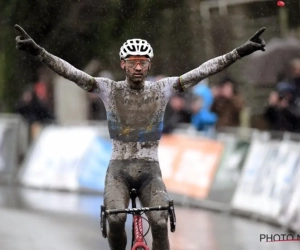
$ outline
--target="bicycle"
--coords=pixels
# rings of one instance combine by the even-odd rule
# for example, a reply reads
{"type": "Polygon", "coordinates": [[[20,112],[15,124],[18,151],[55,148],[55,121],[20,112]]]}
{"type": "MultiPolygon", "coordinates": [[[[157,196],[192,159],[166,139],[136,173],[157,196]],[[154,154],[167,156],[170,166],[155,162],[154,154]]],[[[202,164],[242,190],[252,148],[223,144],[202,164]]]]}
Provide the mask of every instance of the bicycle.
{"type": "Polygon", "coordinates": [[[116,209],[106,210],[104,205],[101,206],[100,221],[100,225],[103,237],[106,238],[107,236],[107,225],[106,219],[107,215],[122,213],[131,214],[133,215],[132,232],[132,239],[131,250],[150,250],[144,237],[147,235],[150,229],[150,226],[145,234],[143,234],[143,228],[142,221],[143,219],[149,223],[147,219],[141,215],[148,211],[153,211],[168,210],[168,214],[170,218],[170,231],[175,233],[176,225],[176,219],[174,207],[173,200],[170,200],[168,206],[164,206],[146,207],[137,208],[136,205],[137,192],[135,189],[131,189],[130,194],[131,201],[132,205],[132,208],[122,209],[116,209]]]}

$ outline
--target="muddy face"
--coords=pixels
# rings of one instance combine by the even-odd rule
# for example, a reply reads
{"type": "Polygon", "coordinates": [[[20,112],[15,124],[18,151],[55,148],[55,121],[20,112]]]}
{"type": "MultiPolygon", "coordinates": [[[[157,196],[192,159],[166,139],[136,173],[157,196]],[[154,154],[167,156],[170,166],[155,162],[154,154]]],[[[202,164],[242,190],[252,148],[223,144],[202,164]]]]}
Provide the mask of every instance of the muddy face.
{"type": "Polygon", "coordinates": [[[121,61],[121,66],[125,71],[126,77],[129,84],[131,88],[135,89],[139,89],[143,87],[144,86],[144,82],[146,78],[151,67],[151,64],[150,59],[140,56],[129,56],[131,57],[125,59],[125,60],[121,61]]]}

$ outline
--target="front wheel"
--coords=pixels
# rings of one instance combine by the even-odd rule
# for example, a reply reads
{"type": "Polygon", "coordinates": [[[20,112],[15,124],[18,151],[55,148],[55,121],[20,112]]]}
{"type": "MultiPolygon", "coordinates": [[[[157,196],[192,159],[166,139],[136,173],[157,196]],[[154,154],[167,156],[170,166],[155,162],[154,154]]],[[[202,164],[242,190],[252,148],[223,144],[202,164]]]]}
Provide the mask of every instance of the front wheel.
{"type": "Polygon", "coordinates": [[[132,250],[150,250],[148,246],[143,243],[138,243],[138,246],[134,246],[133,245],[132,250]]]}

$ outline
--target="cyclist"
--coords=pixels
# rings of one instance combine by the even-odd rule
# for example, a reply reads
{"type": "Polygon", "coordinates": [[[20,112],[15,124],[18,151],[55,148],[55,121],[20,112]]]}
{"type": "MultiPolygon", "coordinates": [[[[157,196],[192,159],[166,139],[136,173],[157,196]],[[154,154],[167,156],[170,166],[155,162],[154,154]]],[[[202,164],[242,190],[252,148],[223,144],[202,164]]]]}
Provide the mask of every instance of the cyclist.
{"type": "MultiPolygon", "coordinates": [[[[240,59],[258,50],[264,51],[265,41],[259,37],[264,32],[265,28],[261,29],[243,45],[224,55],[212,59],[204,63],[197,68],[179,77],[168,77],[155,82],[144,81],[151,67],[151,61],[153,57],[153,49],[147,41],[140,39],[127,40],[120,49],[120,65],[126,76],[126,80],[118,82],[104,78],[95,78],[77,69],[65,61],[51,54],[38,45],[34,41],[20,26],[16,25],[16,29],[21,35],[16,37],[16,48],[25,51],[34,56],[39,60],[58,74],[74,82],[85,91],[97,93],[104,103],[107,111],[108,126],[113,145],[113,149],[105,180],[104,203],[107,209],[127,208],[130,200],[129,191],[132,187],[138,190],[138,196],[143,206],[149,206],[168,205],[168,195],[162,177],[158,159],[158,147],[163,127],[163,116],[168,101],[172,94],[185,91],[204,79],[221,71],[240,59]]],[[[148,217],[153,238],[153,250],[170,250],[167,227],[167,212],[148,212],[148,217]]],[[[120,214],[108,217],[109,228],[108,237],[109,245],[112,250],[125,250],[127,242],[125,228],[126,214],[120,214]]]]}

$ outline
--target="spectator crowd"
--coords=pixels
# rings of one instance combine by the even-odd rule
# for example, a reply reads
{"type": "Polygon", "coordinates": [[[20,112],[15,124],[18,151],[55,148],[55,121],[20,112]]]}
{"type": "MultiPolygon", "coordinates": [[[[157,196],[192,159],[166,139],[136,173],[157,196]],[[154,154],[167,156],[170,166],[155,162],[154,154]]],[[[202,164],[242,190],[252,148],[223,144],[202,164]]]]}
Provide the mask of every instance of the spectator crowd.
{"type": "Polygon", "coordinates": [[[298,133],[300,132],[300,59],[294,59],[291,63],[288,71],[283,74],[279,74],[278,82],[274,90],[270,93],[267,106],[264,113],[264,116],[271,130],[282,131],[286,131],[298,133]]]}

